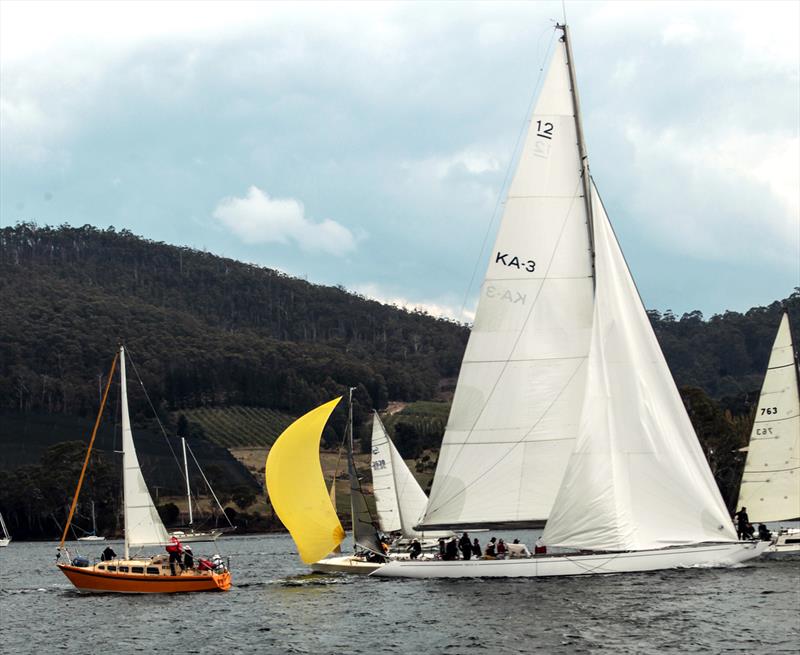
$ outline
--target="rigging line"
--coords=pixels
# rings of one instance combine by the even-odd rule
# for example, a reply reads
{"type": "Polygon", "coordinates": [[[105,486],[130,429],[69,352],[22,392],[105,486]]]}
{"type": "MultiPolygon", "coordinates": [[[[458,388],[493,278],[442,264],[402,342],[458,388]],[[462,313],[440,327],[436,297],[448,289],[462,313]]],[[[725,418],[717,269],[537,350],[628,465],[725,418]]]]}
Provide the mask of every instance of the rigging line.
{"type": "Polygon", "coordinates": [[[164,427],[158,415],[140,376],[132,357],[129,349],[126,348],[127,355],[142,390],[146,398],[164,438],[169,448],[182,476],[186,475],[182,466],[177,456],[164,427]]]}
{"type": "MultiPolygon", "coordinates": [[[[452,460],[446,475],[449,474],[463,450],[488,404],[497,388],[511,361],[511,357],[515,351],[523,335],[541,293],[554,260],[556,256],[552,256],[548,264],[544,277],[518,333],[509,353],[509,357],[498,374],[488,395],[466,436],[464,441],[452,460]]],[[[431,509],[426,511],[426,516],[440,508],[462,494],[471,486],[502,461],[522,442],[545,417],[553,405],[560,397],[582,366],[582,361],[555,397],[531,428],[489,468],[446,501],[431,509]]],[[[552,253],[557,251],[560,244],[570,215],[577,199],[582,181],[579,177],[572,200],[564,216],[559,233],[552,253]]]]}
{"type": "MultiPolygon", "coordinates": [[[[509,183],[509,179],[521,152],[520,144],[531,120],[531,113],[539,91],[539,85],[542,80],[545,61],[539,69],[536,83],[525,114],[525,118],[520,127],[512,153],[512,157],[509,161],[503,181],[498,193],[494,208],[491,217],[484,234],[480,250],[474,264],[470,279],[459,312],[458,319],[463,320],[464,312],[479,266],[484,261],[483,255],[490,233],[509,183]]],[[[545,33],[552,28],[549,27],[542,31],[538,39],[536,48],[537,58],[542,39],[545,33]]],[[[555,37],[555,30],[553,30],[546,51],[548,53],[555,37]]]]}
{"type": "Polygon", "coordinates": [[[196,465],[211,493],[218,506],[228,522],[231,528],[235,527],[230,520],[225,511],[223,507],[217,497],[210,483],[206,477],[200,465],[188,443],[187,442],[186,447],[196,465]]]}

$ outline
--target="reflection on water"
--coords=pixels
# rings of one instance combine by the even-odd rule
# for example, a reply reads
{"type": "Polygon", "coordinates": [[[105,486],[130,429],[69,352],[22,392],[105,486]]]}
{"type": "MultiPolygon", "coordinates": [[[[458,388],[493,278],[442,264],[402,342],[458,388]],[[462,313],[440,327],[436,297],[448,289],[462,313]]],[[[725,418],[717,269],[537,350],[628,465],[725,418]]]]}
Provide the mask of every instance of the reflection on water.
{"type": "MultiPolygon", "coordinates": [[[[529,580],[394,580],[312,574],[300,561],[287,535],[257,537],[231,537],[220,541],[220,547],[231,559],[235,584],[231,592],[169,596],[130,596],[77,593],[53,564],[53,544],[15,542],[0,551],[0,641],[3,653],[78,653],[110,651],[115,655],[130,653],[433,653],[516,653],[536,650],[545,653],[765,652],[795,652],[800,639],[797,610],[800,605],[800,558],[761,562],[731,570],[705,569],[597,577],[529,580]]],[[[496,535],[530,541],[531,534],[496,535]]]]}

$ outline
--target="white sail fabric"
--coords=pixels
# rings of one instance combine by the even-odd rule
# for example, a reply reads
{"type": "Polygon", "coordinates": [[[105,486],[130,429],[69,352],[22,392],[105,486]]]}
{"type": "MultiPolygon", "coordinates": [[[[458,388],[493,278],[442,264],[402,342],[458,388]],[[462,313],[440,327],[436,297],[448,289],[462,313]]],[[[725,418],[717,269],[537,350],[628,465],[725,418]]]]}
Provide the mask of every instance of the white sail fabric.
{"type": "Polygon", "coordinates": [[[129,549],[145,546],[164,545],[169,541],[169,536],[158,514],[143,478],[135,449],[128,410],[125,356],[124,349],[120,347],[121,404],[123,463],[123,492],[124,522],[126,557],[129,549]]]}
{"type": "Polygon", "coordinates": [[[372,434],[372,461],[373,489],[381,529],[386,533],[400,531],[403,537],[407,539],[424,536],[413,529],[425,511],[428,498],[389,438],[377,413],[375,411],[372,434]]]}
{"type": "Polygon", "coordinates": [[[578,430],[592,317],[593,283],[587,218],[581,180],[581,168],[565,44],[557,44],[529,126],[479,298],[474,324],[463,360],[428,505],[422,524],[428,529],[488,524],[540,523],[548,517],[578,430]]]}
{"type": "Polygon", "coordinates": [[[800,518],[800,393],[798,389],[797,367],[788,316],[784,312],[771,353],[760,396],[750,440],[737,508],[746,507],[751,520],[761,522],[790,520],[800,518]]]}
{"type": "Polygon", "coordinates": [[[636,288],[596,190],[592,187],[596,280],[596,298],[584,404],[578,438],[543,537],[547,545],[596,550],[642,550],[672,545],[738,540],[731,521],[643,307],[636,288]]]}

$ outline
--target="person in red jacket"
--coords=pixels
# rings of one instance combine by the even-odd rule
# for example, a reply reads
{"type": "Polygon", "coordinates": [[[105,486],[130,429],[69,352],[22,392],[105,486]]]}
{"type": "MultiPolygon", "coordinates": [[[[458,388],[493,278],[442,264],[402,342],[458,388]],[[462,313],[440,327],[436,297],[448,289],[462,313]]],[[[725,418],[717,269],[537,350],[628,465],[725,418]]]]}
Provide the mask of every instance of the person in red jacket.
{"type": "Polygon", "coordinates": [[[166,547],[166,549],[169,554],[169,562],[172,576],[176,575],[175,563],[177,563],[183,572],[184,568],[181,556],[183,552],[183,546],[176,536],[172,536],[166,547]]]}

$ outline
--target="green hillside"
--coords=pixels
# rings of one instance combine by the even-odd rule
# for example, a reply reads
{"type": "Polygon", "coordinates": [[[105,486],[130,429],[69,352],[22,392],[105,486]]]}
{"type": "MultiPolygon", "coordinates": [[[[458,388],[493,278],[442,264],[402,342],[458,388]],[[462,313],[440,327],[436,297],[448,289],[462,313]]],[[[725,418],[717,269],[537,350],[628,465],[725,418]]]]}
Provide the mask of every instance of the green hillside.
{"type": "Polygon", "coordinates": [[[180,415],[185,417],[192,428],[199,427],[206,438],[225,448],[263,446],[271,446],[284,429],[295,419],[284,413],[269,409],[257,407],[232,406],[230,407],[209,407],[181,410],[180,415]]]}

